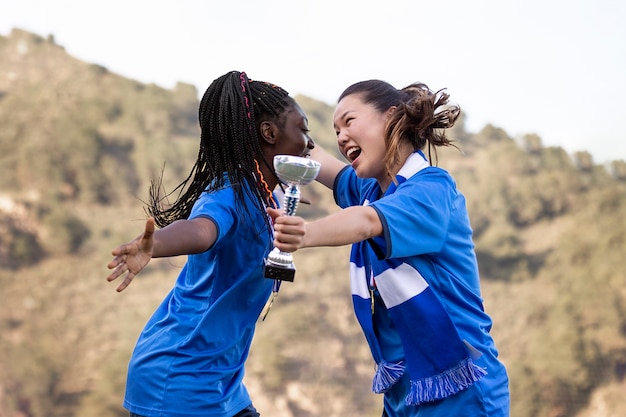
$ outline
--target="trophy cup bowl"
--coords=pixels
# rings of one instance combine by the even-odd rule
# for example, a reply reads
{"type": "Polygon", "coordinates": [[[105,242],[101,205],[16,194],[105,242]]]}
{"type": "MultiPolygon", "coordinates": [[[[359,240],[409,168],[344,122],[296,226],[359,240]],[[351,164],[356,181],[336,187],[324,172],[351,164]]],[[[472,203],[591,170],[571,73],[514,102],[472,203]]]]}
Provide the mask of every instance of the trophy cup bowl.
{"type": "MultiPolygon", "coordinates": [[[[284,215],[294,215],[300,200],[300,192],[299,187],[310,183],[315,180],[322,165],[318,162],[307,158],[288,155],[278,155],[274,157],[273,165],[279,180],[287,185],[283,202],[284,215]]],[[[289,281],[293,282],[295,275],[295,267],[291,253],[281,251],[275,247],[270,253],[265,261],[265,277],[271,279],[289,281]]]]}
{"type": "Polygon", "coordinates": [[[319,172],[321,166],[319,162],[307,158],[288,155],[278,155],[274,157],[273,164],[278,178],[284,183],[289,185],[293,184],[299,186],[308,184],[315,180],[319,172]]]}

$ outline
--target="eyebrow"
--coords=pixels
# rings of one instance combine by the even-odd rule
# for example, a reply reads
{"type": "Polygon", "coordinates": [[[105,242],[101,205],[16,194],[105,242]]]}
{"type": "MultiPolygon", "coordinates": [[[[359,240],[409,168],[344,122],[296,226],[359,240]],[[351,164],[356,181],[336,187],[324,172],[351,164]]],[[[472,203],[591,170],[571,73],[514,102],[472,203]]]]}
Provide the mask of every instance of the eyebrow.
{"type": "MultiPolygon", "coordinates": [[[[352,110],[348,109],[350,110],[346,110],[340,117],[334,119],[337,120],[341,120],[345,118],[347,114],[351,112],[352,110]]],[[[336,128],[337,124],[335,123],[333,123],[333,127],[336,128]]]]}

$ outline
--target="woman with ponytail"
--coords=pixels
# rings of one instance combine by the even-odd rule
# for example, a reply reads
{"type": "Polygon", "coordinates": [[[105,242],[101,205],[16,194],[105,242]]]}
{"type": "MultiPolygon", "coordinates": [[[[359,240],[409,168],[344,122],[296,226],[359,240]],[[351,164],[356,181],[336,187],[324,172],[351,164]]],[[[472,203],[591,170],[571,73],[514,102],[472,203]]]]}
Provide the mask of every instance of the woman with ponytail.
{"type": "Polygon", "coordinates": [[[132,416],[187,417],[258,417],[243,382],[244,367],[258,318],[272,291],[273,280],[264,278],[264,260],[273,246],[271,222],[265,210],[276,205],[272,190],[279,184],[273,168],[273,156],[280,154],[308,156],[314,145],[309,133],[306,115],[285,90],[273,84],[250,80],[244,72],[232,71],[216,79],[207,89],[199,105],[200,141],[198,157],[188,177],[172,192],[162,196],[161,178],[152,182],[147,210],[150,216],[141,235],[112,251],[113,259],[107,266],[113,270],[106,280],[111,281],[124,276],[116,291],[123,291],[152,258],[187,255],[187,260],[172,289],[150,319],[140,335],[129,363],[124,406],[132,416]],[[166,204],[166,199],[176,194],[175,202],[166,204]]]}
{"type": "Polygon", "coordinates": [[[280,216],[279,210],[267,209],[275,220],[275,245],[281,250],[291,252],[304,247],[351,245],[350,276],[354,309],[376,364],[372,391],[384,394],[383,416],[396,417],[509,416],[508,377],[490,333],[492,321],[483,309],[477,262],[465,200],[449,173],[431,164],[439,146],[455,146],[444,133],[454,124],[460,113],[459,106],[448,105],[449,95],[444,91],[433,92],[424,84],[412,84],[400,90],[379,79],[355,83],[341,94],[334,113],[334,122],[339,148],[349,166],[316,147],[311,156],[323,166],[317,180],[333,190],[336,202],[343,210],[307,224],[300,216],[280,216]]]}

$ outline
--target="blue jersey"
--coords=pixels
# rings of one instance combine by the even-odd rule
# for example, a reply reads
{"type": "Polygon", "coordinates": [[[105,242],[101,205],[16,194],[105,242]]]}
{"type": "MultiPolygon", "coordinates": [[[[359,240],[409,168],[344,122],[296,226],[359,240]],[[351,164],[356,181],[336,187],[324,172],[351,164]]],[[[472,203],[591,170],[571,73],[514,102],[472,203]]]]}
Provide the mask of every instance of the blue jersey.
{"type": "Polygon", "coordinates": [[[213,221],[217,227],[217,238],[213,246],[205,252],[188,256],[187,261],[180,273],[174,287],[151,317],[140,336],[130,360],[124,406],[131,412],[145,416],[165,416],[178,417],[201,416],[230,417],[252,403],[242,381],[244,374],[244,363],[248,355],[258,317],[271,292],[272,281],[263,277],[263,261],[271,248],[271,241],[264,218],[266,214],[257,209],[247,196],[244,204],[249,208],[250,215],[243,213],[241,203],[235,203],[235,194],[230,186],[217,191],[203,194],[194,205],[190,218],[204,217],[213,221]]]}
{"type": "MultiPolygon", "coordinates": [[[[435,403],[413,406],[404,404],[411,385],[407,374],[403,375],[385,394],[385,409],[389,417],[470,415],[475,416],[508,416],[509,409],[508,378],[504,367],[497,358],[498,353],[489,332],[492,324],[490,317],[483,310],[478,271],[470,225],[463,195],[458,191],[452,177],[443,169],[428,166],[423,168],[399,185],[392,184],[394,191],[381,198],[381,189],[375,180],[358,178],[354,170],[348,167],[337,176],[334,189],[336,203],[342,208],[358,205],[369,205],[376,210],[383,226],[383,234],[369,241],[372,263],[378,259],[395,260],[410,265],[421,273],[449,316],[461,339],[480,352],[480,357],[474,360],[475,364],[486,370],[487,374],[468,389],[435,403]]],[[[374,313],[372,319],[376,343],[369,343],[373,354],[389,362],[399,362],[407,356],[398,331],[373,282],[357,285],[374,287],[374,313]]],[[[357,303],[362,299],[353,296],[357,303]]]]}

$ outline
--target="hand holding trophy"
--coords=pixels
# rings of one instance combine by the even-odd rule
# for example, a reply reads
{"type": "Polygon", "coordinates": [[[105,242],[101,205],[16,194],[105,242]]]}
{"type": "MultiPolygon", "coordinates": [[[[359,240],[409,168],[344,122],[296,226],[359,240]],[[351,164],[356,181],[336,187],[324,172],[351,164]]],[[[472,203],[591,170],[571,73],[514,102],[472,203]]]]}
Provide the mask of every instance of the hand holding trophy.
{"type": "MultiPolygon", "coordinates": [[[[274,167],[279,180],[287,185],[283,202],[284,215],[294,216],[300,199],[300,192],[299,187],[310,183],[315,180],[319,172],[321,164],[319,162],[306,158],[287,155],[278,155],[274,157],[274,167]]],[[[270,253],[265,261],[265,277],[271,279],[288,281],[293,282],[295,275],[295,268],[291,253],[283,252],[275,247],[270,253]]]]}

